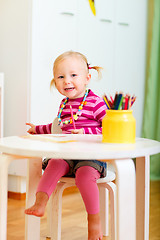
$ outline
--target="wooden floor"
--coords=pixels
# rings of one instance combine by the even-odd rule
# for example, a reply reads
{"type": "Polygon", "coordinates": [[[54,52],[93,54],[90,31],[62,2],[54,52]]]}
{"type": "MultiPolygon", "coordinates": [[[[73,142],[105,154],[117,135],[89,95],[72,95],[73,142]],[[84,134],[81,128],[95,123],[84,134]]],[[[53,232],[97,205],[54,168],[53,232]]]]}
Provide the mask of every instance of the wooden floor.
{"type": "MultiPolygon", "coordinates": [[[[87,226],[86,213],[84,207],[83,202],[79,193],[72,194],[68,194],[63,197],[63,205],[62,228],[62,240],[87,240],[87,226]]],[[[24,218],[25,200],[16,200],[8,199],[8,227],[7,240],[24,240],[24,218]]],[[[160,240],[160,181],[151,182],[150,214],[150,236],[149,240],[160,240]]],[[[45,240],[46,232],[46,214],[41,220],[41,240],[45,240]]],[[[110,239],[104,236],[103,240],[108,240],[110,239]]]]}

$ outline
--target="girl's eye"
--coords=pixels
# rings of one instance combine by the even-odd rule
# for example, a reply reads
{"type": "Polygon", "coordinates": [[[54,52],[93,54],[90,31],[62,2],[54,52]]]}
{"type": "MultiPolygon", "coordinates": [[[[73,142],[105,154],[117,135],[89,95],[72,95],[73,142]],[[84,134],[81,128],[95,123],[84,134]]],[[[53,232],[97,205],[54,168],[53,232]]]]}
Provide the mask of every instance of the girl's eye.
{"type": "Polygon", "coordinates": [[[64,78],[64,76],[59,76],[58,79],[60,79],[64,78]]]}
{"type": "Polygon", "coordinates": [[[72,74],[72,77],[78,76],[76,74],[72,74]]]}

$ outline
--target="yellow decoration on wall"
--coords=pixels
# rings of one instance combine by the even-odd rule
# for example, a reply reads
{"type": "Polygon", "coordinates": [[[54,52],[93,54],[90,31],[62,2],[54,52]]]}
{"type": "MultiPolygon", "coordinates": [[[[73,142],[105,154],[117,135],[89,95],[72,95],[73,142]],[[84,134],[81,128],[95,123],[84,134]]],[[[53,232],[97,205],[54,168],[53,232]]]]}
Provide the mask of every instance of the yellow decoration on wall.
{"type": "Polygon", "coordinates": [[[92,11],[92,13],[96,16],[95,2],[94,0],[89,0],[90,7],[92,11]]]}

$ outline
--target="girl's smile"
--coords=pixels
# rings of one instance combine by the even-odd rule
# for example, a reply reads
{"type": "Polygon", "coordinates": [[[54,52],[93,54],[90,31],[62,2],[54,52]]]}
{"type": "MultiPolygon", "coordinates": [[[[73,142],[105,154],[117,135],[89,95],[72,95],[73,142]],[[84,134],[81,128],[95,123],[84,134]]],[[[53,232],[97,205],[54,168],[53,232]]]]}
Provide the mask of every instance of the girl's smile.
{"type": "Polygon", "coordinates": [[[67,91],[71,91],[75,89],[75,87],[69,87],[71,88],[66,88],[63,90],[67,91]]]}

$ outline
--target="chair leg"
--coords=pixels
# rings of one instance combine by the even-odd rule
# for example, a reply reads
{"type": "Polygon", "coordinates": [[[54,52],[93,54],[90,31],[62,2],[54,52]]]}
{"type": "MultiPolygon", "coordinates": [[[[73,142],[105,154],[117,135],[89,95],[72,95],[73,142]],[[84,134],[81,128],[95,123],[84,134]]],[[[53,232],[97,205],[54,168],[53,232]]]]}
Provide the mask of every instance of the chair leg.
{"type": "Polygon", "coordinates": [[[103,236],[109,236],[109,203],[108,205],[109,201],[109,198],[108,189],[104,187],[101,187],[101,184],[98,184],[99,188],[100,210],[100,214],[101,224],[102,228],[103,236]]]}
{"type": "Polygon", "coordinates": [[[47,237],[45,238],[51,238],[51,233],[52,223],[51,225],[52,219],[53,206],[52,202],[53,204],[53,192],[52,195],[51,195],[47,204],[47,237]]]}
{"type": "Polygon", "coordinates": [[[107,188],[109,192],[110,196],[110,208],[111,222],[110,220],[111,238],[113,240],[117,240],[117,217],[116,210],[117,212],[116,201],[116,185],[112,182],[107,182],[109,183],[105,183],[99,184],[103,187],[107,188]]]}
{"type": "Polygon", "coordinates": [[[51,239],[52,240],[61,240],[61,226],[62,208],[62,196],[64,189],[69,187],[73,185],[71,184],[60,182],[59,182],[55,190],[52,194],[48,203],[49,204],[47,208],[47,231],[48,229],[47,237],[50,237],[51,239]]]}

